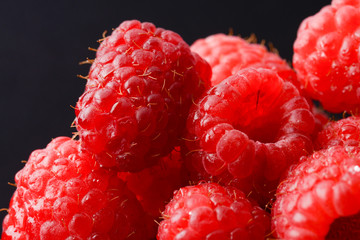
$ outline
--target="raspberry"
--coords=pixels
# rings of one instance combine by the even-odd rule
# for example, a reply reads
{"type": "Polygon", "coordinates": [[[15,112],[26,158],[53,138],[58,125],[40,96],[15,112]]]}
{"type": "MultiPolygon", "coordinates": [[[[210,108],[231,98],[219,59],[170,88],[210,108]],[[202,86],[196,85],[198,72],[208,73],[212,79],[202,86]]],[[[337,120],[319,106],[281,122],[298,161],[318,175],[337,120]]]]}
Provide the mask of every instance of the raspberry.
{"type": "Polygon", "coordinates": [[[302,239],[336,239],[359,239],[360,214],[360,148],[354,147],[335,146],[315,152],[310,156],[301,160],[298,165],[293,166],[284,180],[279,186],[277,190],[277,198],[274,204],[272,214],[272,225],[278,238],[291,240],[302,239]]]}
{"type": "Polygon", "coordinates": [[[160,157],[166,155],[171,152],[184,128],[190,105],[206,88],[209,84],[211,73],[211,67],[196,54],[192,53],[189,47],[177,33],[157,27],[150,23],[133,20],[123,22],[111,35],[103,40],[98,49],[96,59],[91,67],[85,91],[77,103],[75,123],[79,133],[82,146],[95,154],[100,164],[106,167],[116,167],[122,171],[139,171],[156,163],[160,157]]]}
{"type": "Polygon", "coordinates": [[[263,239],[268,234],[270,226],[270,219],[267,213],[253,203],[247,200],[244,193],[234,188],[228,187],[223,187],[215,183],[204,183],[197,185],[184,187],[174,193],[174,197],[167,206],[163,214],[164,219],[160,224],[157,237],[158,240],[221,240],[250,239],[254,240],[259,239],[263,239]]]}
{"type": "Polygon", "coordinates": [[[174,150],[170,155],[162,158],[159,163],[151,167],[136,173],[124,172],[119,172],[118,175],[121,179],[125,181],[128,187],[136,196],[142,205],[145,211],[155,219],[159,219],[161,216],[161,212],[164,211],[166,203],[170,201],[174,191],[187,184],[186,182],[183,164],[180,157],[180,153],[174,150]]]}
{"type": "Polygon", "coordinates": [[[333,1],[332,4],[324,7],[315,15],[307,18],[302,22],[298,30],[297,37],[294,46],[293,65],[298,74],[299,81],[306,92],[313,98],[320,101],[325,110],[335,113],[346,111],[356,113],[358,112],[360,103],[360,66],[358,50],[360,46],[360,1],[341,1],[333,1]]]}
{"type": "Polygon", "coordinates": [[[321,149],[328,148],[332,146],[340,145],[351,146],[360,146],[360,116],[352,116],[347,118],[336,121],[329,122],[325,125],[323,130],[318,134],[315,144],[316,149],[321,149]]]}
{"type": "Polygon", "coordinates": [[[314,142],[315,140],[315,139],[320,131],[322,131],[325,126],[330,120],[328,115],[326,112],[315,105],[313,104],[311,108],[315,119],[315,129],[312,135],[313,135],[312,138],[314,142]]]}
{"type": "Polygon", "coordinates": [[[128,190],[125,183],[117,178],[116,172],[100,168],[91,154],[79,148],[79,142],[66,137],[57,137],[45,149],[37,150],[32,153],[24,168],[17,173],[15,179],[17,188],[11,200],[8,215],[4,218],[2,240],[19,239],[43,240],[54,239],[58,240],[83,239],[148,239],[145,221],[147,217],[133,193],[128,190]]]}
{"type": "Polygon", "coordinates": [[[231,36],[223,34],[215,34],[204,39],[200,39],[194,42],[191,46],[191,50],[197,53],[202,57],[209,62],[213,72],[211,82],[213,86],[219,83],[228,77],[247,67],[260,67],[274,70],[284,79],[291,81],[294,85],[298,86],[297,78],[295,73],[286,62],[286,61],[282,59],[276,54],[268,51],[264,45],[250,43],[238,36],[231,36]]]}
{"type": "Polygon", "coordinates": [[[202,176],[207,174],[215,176],[228,173],[239,179],[243,179],[252,186],[256,183],[263,182],[277,181],[286,168],[301,157],[313,151],[312,144],[310,137],[314,128],[314,117],[310,110],[307,102],[299,93],[295,86],[287,81],[283,81],[273,70],[258,68],[260,69],[247,68],[228,78],[208,91],[206,95],[200,99],[198,104],[191,109],[188,120],[187,127],[188,133],[186,137],[184,153],[186,157],[187,167],[191,171],[196,171],[202,176]]]}

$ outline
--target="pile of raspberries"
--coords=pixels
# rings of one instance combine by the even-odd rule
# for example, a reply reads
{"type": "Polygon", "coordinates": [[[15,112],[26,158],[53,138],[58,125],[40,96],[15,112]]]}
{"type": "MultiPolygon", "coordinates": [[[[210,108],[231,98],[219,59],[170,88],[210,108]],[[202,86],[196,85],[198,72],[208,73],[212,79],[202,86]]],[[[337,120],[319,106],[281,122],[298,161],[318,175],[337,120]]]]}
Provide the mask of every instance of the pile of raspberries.
{"type": "Polygon", "coordinates": [[[4,219],[1,240],[231,240],[284,239],[288,240],[321,239],[360,239],[360,0],[333,0],[331,4],[322,8],[318,13],[305,19],[299,27],[291,66],[274,51],[270,51],[263,45],[238,36],[215,34],[196,41],[190,46],[175,32],[155,27],[152,23],[133,20],[123,22],[110,35],[102,39],[94,60],[87,60],[91,65],[85,88],[76,105],[74,125],[78,131],[71,137],[56,137],[45,148],[33,151],[24,167],[15,175],[16,189],[4,219]]]}

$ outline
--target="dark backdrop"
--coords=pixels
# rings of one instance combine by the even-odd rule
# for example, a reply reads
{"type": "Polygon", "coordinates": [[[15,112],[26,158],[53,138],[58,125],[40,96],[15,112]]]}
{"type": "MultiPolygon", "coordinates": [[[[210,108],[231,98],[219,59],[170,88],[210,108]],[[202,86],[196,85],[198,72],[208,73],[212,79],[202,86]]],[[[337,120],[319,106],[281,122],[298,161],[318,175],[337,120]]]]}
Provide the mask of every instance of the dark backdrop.
{"type": "MultiPolygon", "coordinates": [[[[204,0],[182,1],[124,1],[86,0],[58,1],[0,0],[0,117],[1,121],[0,150],[0,208],[7,208],[14,189],[8,182],[14,183],[14,174],[23,167],[22,160],[26,160],[33,149],[44,148],[51,138],[63,135],[70,136],[73,130],[70,125],[74,118],[74,112],[70,105],[74,106],[84,87],[85,81],[77,78],[77,74],[87,75],[89,66],[81,66],[77,64],[88,57],[92,58],[95,54],[87,50],[88,47],[98,48],[97,39],[101,38],[102,32],[117,27],[122,20],[135,19],[153,22],[157,26],[172,30],[178,33],[190,44],[195,40],[219,32],[228,33],[231,27],[236,34],[246,37],[255,32],[259,40],[264,39],[268,42],[272,42],[279,51],[281,56],[290,61],[292,56],[292,45],[295,38],[297,29],[302,19],[317,12],[322,6],[329,4],[331,0],[323,1],[312,0],[294,1],[287,0],[235,1],[218,0],[213,2],[204,0]]],[[[0,212],[1,223],[6,212],[0,212]]]]}

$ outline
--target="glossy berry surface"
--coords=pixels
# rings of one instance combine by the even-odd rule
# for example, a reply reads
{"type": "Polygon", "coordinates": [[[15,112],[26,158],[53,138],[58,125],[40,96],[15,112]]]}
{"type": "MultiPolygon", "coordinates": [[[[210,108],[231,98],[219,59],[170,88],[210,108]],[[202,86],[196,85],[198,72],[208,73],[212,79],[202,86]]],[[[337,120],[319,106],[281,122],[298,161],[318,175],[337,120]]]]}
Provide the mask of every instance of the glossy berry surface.
{"type": "Polygon", "coordinates": [[[259,207],[246,199],[246,195],[235,188],[227,187],[223,187],[215,183],[204,183],[196,185],[184,187],[180,189],[175,193],[174,197],[167,206],[163,214],[164,220],[160,223],[157,240],[221,240],[250,239],[254,240],[259,239],[264,239],[265,235],[269,233],[270,219],[268,214],[259,207]]]}
{"type": "Polygon", "coordinates": [[[313,141],[315,141],[315,139],[320,131],[322,131],[327,124],[331,121],[330,118],[329,114],[327,113],[322,109],[321,109],[314,104],[313,104],[311,108],[315,119],[315,129],[313,133],[313,141]]]}
{"type": "Polygon", "coordinates": [[[325,6],[316,14],[305,19],[301,24],[298,30],[297,37],[294,46],[293,65],[298,74],[298,77],[305,91],[313,98],[320,101],[325,110],[335,113],[346,111],[356,114],[359,110],[360,102],[360,66],[359,59],[360,55],[359,51],[360,43],[360,1],[354,1],[334,0],[331,5],[325,6]]]}
{"type": "Polygon", "coordinates": [[[76,105],[76,124],[80,137],[81,145],[94,154],[101,165],[107,167],[116,167],[122,171],[139,171],[156,163],[160,157],[169,154],[177,143],[178,139],[183,130],[190,105],[206,88],[209,84],[211,73],[211,67],[196,54],[192,54],[189,47],[178,34],[171,31],[156,27],[151,23],[132,20],[124,22],[102,41],[97,51],[96,57],[91,67],[87,82],[85,91],[76,105]]]}
{"type": "Polygon", "coordinates": [[[8,213],[3,222],[3,229],[2,240],[20,240],[24,239],[39,240],[97,240],[148,239],[146,216],[140,204],[133,193],[128,190],[125,183],[118,178],[114,172],[100,168],[90,153],[80,149],[78,142],[66,137],[57,137],[46,148],[34,151],[30,156],[24,168],[17,173],[15,179],[17,188],[11,200],[8,213]]]}
{"type": "Polygon", "coordinates": [[[165,205],[169,202],[173,195],[174,191],[187,184],[185,171],[181,157],[179,152],[174,150],[171,154],[160,159],[159,163],[153,166],[136,173],[124,172],[119,172],[118,175],[127,185],[129,189],[134,193],[146,212],[158,221],[161,216],[161,212],[165,210],[165,205]]]}
{"type": "Polygon", "coordinates": [[[277,193],[277,197],[272,210],[272,224],[276,237],[289,240],[302,239],[358,239],[360,236],[358,230],[360,222],[360,217],[359,213],[360,209],[360,149],[356,147],[335,146],[315,152],[311,156],[303,158],[299,164],[292,167],[285,178],[278,187],[277,193]]]}
{"type": "Polygon", "coordinates": [[[253,67],[257,68],[260,67],[274,70],[283,78],[298,86],[296,75],[294,71],[290,67],[285,60],[275,53],[268,51],[264,45],[249,42],[238,36],[234,36],[222,34],[214,34],[203,39],[199,39],[191,45],[191,50],[197,53],[207,61],[208,61],[213,71],[211,82],[213,86],[219,83],[228,77],[236,73],[240,70],[249,67],[253,67]]]}
{"type": "Polygon", "coordinates": [[[323,130],[319,132],[316,140],[315,145],[317,149],[321,149],[328,148],[332,146],[340,145],[345,146],[360,146],[360,116],[350,116],[350,117],[336,121],[330,121],[325,125],[323,130]]]}
{"type": "Polygon", "coordinates": [[[184,153],[188,170],[196,172],[203,176],[207,174],[213,176],[219,176],[228,173],[235,178],[242,179],[251,185],[259,181],[277,181],[288,166],[298,161],[300,157],[311,153],[313,148],[310,136],[314,129],[314,117],[306,100],[300,96],[296,87],[287,81],[283,81],[273,70],[248,68],[242,70],[210,89],[207,93],[190,111],[187,127],[188,133],[184,141],[185,148],[184,153]]]}

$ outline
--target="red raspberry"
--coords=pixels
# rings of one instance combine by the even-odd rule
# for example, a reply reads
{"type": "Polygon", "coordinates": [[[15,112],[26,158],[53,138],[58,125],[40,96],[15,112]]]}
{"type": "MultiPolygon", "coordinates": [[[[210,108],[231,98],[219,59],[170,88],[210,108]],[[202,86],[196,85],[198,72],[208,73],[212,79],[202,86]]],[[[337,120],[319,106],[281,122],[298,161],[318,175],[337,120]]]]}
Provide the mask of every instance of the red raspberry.
{"type": "Polygon", "coordinates": [[[262,239],[269,233],[270,221],[268,214],[255,204],[246,199],[246,195],[242,192],[235,188],[229,187],[223,187],[215,183],[203,183],[198,185],[184,187],[177,191],[163,213],[164,219],[160,224],[157,237],[158,240],[228,240],[247,239],[251,240],[262,239]]]}
{"type": "Polygon", "coordinates": [[[320,101],[325,110],[336,113],[346,111],[355,113],[358,112],[360,104],[360,64],[359,60],[360,34],[360,1],[341,1],[333,1],[331,5],[326,6],[313,16],[306,18],[301,24],[298,30],[297,38],[294,45],[293,65],[298,74],[298,78],[306,92],[313,98],[320,101]]]}
{"type": "Polygon", "coordinates": [[[332,146],[340,145],[355,146],[360,146],[360,116],[352,116],[347,118],[336,121],[329,122],[325,126],[323,130],[319,133],[315,142],[316,149],[321,149],[328,148],[332,146]]]}
{"type": "Polygon", "coordinates": [[[259,69],[248,68],[240,71],[212,88],[207,93],[191,111],[188,118],[185,155],[188,169],[198,171],[202,177],[205,173],[216,176],[229,172],[233,177],[246,180],[251,186],[255,183],[277,181],[285,169],[301,157],[313,151],[310,137],[314,128],[314,117],[306,100],[300,96],[298,91],[291,82],[284,81],[272,70],[259,68],[259,69]]]}
{"type": "Polygon", "coordinates": [[[315,130],[314,130],[312,138],[313,138],[313,142],[315,140],[319,132],[322,131],[325,126],[330,120],[328,115],[326,112],[315,105],[313,104],[311,108],[315,119],[315,130]]]}
{"type": "Polygon", "coordinates": [[[279,55],[268,51],[264,45],[250,43],[238,36],[231,36],[223,34],[215,34],[204,39],[200,39],[194,42],[191,46],[191,50],[197,53],[202,57],[209,62],[213,72],[211,82],[213,86],[219,83],[228,77],[247,67],[260,67],[275,70],[282,78],[292,82],[294,85],[299,86],[295,73],[286,62],[285,60],[281,59],[279,55]]]}
{"type": "Polygon", "coordinates": [[[97,51],[97,56],[90,70],[85,92],[80,98],[76,107],[76,126],[79,132],[81,142],[83,147],[95,154],[100,164],[107,167],[117,166],[120,171],[138,171],[154,164],[162,157],[171,152],[184,128],[190,105],[205,89],[209,84],[211,72],[210,66],[196,54],[192,54],[189,47],[177,33],[159,28],[150,23],[133,20],[124,22],[108,37],[104,39],[97,51]]]}
{"type": "Polygon", "coordinates": [[[94,240],[125,239],[148,239],[145,219],[147,218],[141,206],[132,192],[128,190],[125,183],[118,178],[114,171],[100,168],[91,154],[79,148],[79,143],[66,137],[57,137],[45,149],[37,150],[32,153],[24,168],[17,173],[15,178],[17,189],[13,195],[7,215],[4,220],[2,240],[20,239],[43,240],[73,240],[90,239],[94,240]]]}
{"type": "Polygon", "coordinates": [[[121,172],[117,175],[127,183],[128,188],[134,193],[146,212],[150,214],[155,219],[161,218],[161,212],[164,211],[166,203],[168,203],[173,195],[174,191],[187,184],[186,180],[182,161],[179,153],[174,150],[170,155],[162,158],[159,163],[151,167],[136,173],[121,172]]]}
{"type": "Polygon", "coordinates": [[[279,186],[277,192],[277,199],[274,204],[272,214],[273,215],[272,222],[276,237],[289,240],[318,239],[360,239],[359,229],[360,225],[360,148],[356,147],[350,147],[336,146],[325,150],[321,150],[308,157],[301,160],[298,165],[292,167],[284,180],[279,186]]]}

